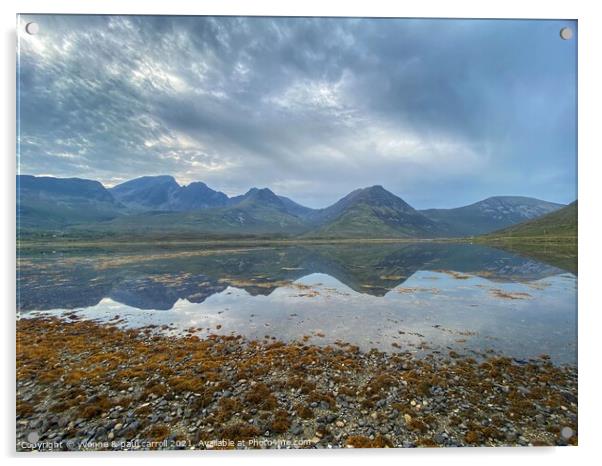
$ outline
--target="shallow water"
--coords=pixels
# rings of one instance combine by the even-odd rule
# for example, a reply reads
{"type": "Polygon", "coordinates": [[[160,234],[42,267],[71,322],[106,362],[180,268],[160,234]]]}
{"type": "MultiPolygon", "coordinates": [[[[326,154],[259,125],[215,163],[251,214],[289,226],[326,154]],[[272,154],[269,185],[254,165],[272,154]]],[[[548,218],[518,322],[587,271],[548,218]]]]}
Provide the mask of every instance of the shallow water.
{"type": "Polygon", "coordinates": [[[295,246],[272,248],[254,248],[225,251],[166,249],[138,252],[115,251],[66,253],[52,252],[23,255],[20,260],[18,304],[22,318],[43,314],[61,314],[74,311],[83,318],[114,322],[130,328],[151,325],[168,326],[164,332],[181,333],[194,326],[199,337],[211,333],[244,335],[250,338],[271,337],[288,341],[310,337],[308,341],[318,344],[328,344],[339,340],[358,345],[365,350],[408,351],[423,355],[433,351],[446,353],[451,349],[463,354],[483,354],[489,351],[521,359],[547,354],[556,362],[576,364],[576,276],[562,269],[500,250],[469,244],[420,243],[416,244],[295,246]]]}

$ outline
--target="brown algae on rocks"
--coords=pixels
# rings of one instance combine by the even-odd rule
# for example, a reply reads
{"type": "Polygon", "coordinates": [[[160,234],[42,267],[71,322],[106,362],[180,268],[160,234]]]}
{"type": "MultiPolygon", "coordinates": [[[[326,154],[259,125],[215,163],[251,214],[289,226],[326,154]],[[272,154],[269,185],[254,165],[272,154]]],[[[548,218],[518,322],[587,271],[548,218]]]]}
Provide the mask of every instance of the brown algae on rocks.
{"type": "Polygon", "coordinates": [[[255,341],[236,336],[211,335],[203,339],[194,335],[166,336],[154,328],[126,330],[89,321],[38,317],[17,321],[17,450],[48,449],[83,450],[245,448],[298,448],[343,447],[364,448],[577,444],[577,374],[575,366],[555,366],[546,356],[522,362],[498,356],[475,359],[459,355],[432,354],[420,359],[401,348],[391,354],[374,350],[365,352],[343,342],[325,346],[312,345],[305,340],[287,343],[270,339],[255,341]],[[34,431],[41,441],[32,446],[26,439],[34,431]],[[561,433],[571,432],[569,439],[561,433]]]}

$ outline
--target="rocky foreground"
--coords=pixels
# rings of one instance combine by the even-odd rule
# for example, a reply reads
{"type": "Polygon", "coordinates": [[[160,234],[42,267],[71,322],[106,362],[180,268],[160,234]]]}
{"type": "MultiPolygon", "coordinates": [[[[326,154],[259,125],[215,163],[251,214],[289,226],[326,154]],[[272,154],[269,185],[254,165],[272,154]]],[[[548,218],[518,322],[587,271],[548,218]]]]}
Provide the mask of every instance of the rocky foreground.
{"type": "Polygon", "coordinates": [[[320,348],[305,341],[285,344],[267,337],[261,341],[249,341],[237,336],[211,336],[200,340],[191,328],[186,336],[170,337],[159,334],[155,328],[128,330],[77,319],[73,314],[67,321],[54,318],[23,319],[17,322],[17,450],[126,450],[149,449],[392,447],[577,445],[577,368],[555,366],[544,356],[536,360],[518,361],[502,357],[490,357],[477,360],[450,352],[449,357],[433,356],[419,359],[408,353],[361,352],[358,348],[344,343],[320,348]]]}

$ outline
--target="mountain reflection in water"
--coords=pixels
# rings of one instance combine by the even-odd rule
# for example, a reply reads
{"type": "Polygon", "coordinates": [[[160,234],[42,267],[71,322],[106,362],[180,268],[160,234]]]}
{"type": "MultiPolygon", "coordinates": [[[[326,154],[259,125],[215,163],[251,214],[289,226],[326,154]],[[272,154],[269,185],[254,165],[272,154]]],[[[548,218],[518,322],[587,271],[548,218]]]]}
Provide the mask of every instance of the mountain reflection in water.
{"type": "Polygon", "coordinates": [[[507,252],[479,245],[441,243],[375,244],[297,246],[219,250],[160,249],[138,253],[117,251],[38,254],[31,253],[20,257],[18,306],[24,317],[31,311],[63,312],[76,309],[83,317],[110,321],[116,315],[128,326],[165,325],[178,332],[194,327],[201,328],[200,333],[236,333],[252,338],[263,338],[267,334],[287,341],[311,335],[316,343],[330,343],[340,339],[367,348],[446,351],[450,349],[484,351],[490,348],[517,357],[532,357],[546,352],[558,361],[576,363],[576,276],[558,268],[507,252]]]}

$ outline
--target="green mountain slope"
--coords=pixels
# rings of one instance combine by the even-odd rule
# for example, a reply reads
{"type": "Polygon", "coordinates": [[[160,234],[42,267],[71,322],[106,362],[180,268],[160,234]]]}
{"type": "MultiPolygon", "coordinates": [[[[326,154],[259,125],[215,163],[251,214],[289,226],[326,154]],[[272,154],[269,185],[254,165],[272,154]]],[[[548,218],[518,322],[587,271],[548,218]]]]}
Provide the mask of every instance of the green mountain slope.
{"type": "Polygon", "coordinates": [[[436,223],[425,217],[401,199],[379,185],[354,191],[333,205],[325,209],[315,212],[308,217],[309,221],[315,223],[316,227],[305,235],[311,237],[317,237],[352,238],[356,237],[371,238],[420,237],[432,237],[442,233],[436,223]]]}

